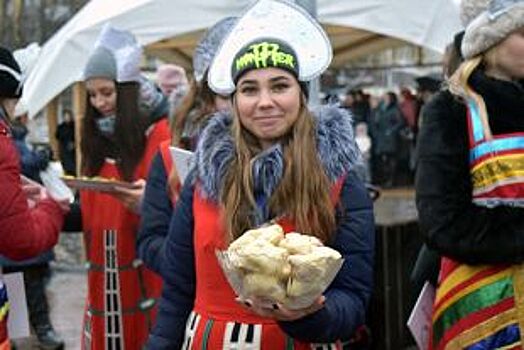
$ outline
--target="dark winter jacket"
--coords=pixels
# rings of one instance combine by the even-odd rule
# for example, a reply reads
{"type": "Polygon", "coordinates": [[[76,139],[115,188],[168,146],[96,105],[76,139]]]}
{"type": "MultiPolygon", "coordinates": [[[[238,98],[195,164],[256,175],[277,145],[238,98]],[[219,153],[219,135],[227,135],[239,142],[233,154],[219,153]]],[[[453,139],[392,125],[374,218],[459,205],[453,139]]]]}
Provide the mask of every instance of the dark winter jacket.
{"type": "MultiPolygon", "coordinates": [[[[317,139],[319,146],[319,157],[329,178],[333,181],[346,174],[340,195],[337,210],[337,231],[330,245],[341,253],[346,260],[335,280],[326,292],[326,306],[318,312],[293,322],[279,322],[282,329],[292,337],[306,341],[319,342],[329,342],[338,339],[349,339],[357,326],[364,323],[366,310],[372,290],[374,244],[374,221],[371,201],[363,184],[351,169],[358,157],[352,138],[350,118],[339,109],[327,108],[317,113],[317,139]]],[[[220,181],[233,155],[234,148],[230,132],[230,119],[220,115],[211,120],[200,139],[196,154],[196,168],[192,175],[197,181],[186,180],[172,218],[168,236],[163,248],[162,274],[164,278],[164,287],[156,326],[148,342],[149,349],[180,349],[184,333],[186,320],[193,307],[196,281],[194,260],[193,233],[195,225],[193,217],[193,199],[195,182],[199,183],[202,196],[216,202],[220,189],[220,181]]],[[[283,164],[277,146],[254,162],[254,188],[259,190],[262,197],[270,196],[278,184],[283,164]]],[[[254,214],[262,220],[270,218],[261,216],[268,213],[264,205],[267,199],[256,202],[262,204],[254,214]]]]}
{"type": "Polygon", "coordinates": [[[55,137],[59,143],[59,153],[61,162],[65,172],[72,175],[76,174],[76,163],[75,140],[75,124],[72,120],[71,122],[64,122],[58,125],[57,129],[55,133],[55,137]]]}
{"type": "Polygon", "coordinates": [[[373,153],[377,155],[388,154],[394,154],[398,149],[399,130],[405,125],[399,108],[397,103],[391,103],[387,106],[382,103],[380,106],[372,111],[372,121],[371,130],[373,141],[373,153]]]}
{"type": "Polygon", "coordinates": [[[142,202],[140,227],[137,236],[137,253],[140,259],[152,270],[160,274],[162,264],[161,249],[168,232],[170,220],[173,213],[173,205],[168,192],[168,175],[160,153],[157,153],[152,161],[147,181],[144,197],[142,202]]]}
{"type": "Polygon", "coordinates": [[[57,203],[50,199],[42,200],[33,208],[29,210],[26,198],[21,189],[19,159],[7,125],[0,118],[0,253],[10,258],[19,260],[29,258],[51,248],[57,241],[59,232],[63,222],[63,212],[57,203]]]}
{"type": "MultiPolygon", "coordinates": [[[[490,209],[472,204],[472,184],[470,180],[467,119],[465,105],[447,91],[441,91],[424,107],[424,121],[418,144],[418,161],[416,179],[417,205],[421,227],[426,236],[428,246],[441,254],[462,262],[472,264],[497,263],[515,263],[524,261],[524,208],[498,207],[490,209]]],[[[487,77],[481,70],[477,69],[470,78],[470,83],[475,90],[482,95],[487,106],[490,127],[494,135],[516,132],[524,132],[524,88],[518,83],[502,81],[487,77]]]]}
{"type": "Polygon", "coordinates": [[[48,152],[42,151],[37,151],[30,149],[26,142],[27,130],[26,126],[12,126],[12,135],[20,157],[21,171],[23,175],[37,182],[41,183],[39,172],[46,169],[50,159],[48,152]]]}

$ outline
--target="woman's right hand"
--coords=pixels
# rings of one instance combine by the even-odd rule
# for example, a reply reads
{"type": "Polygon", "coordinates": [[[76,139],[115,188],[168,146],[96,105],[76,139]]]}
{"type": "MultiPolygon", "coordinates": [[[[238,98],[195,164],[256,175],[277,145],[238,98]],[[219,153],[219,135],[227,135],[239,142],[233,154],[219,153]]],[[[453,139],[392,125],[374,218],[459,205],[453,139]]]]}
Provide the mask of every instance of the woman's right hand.
{"type": "Polygon", "coordinates": [[[67,214],[70,210],[70,200],[66,198],[64,199],[56,199],[52,198],[60,207],[62,210],[63,214],[67,214]]]}
{"type": "Polygon", "coordinates": [[[42,200],[50,198],[58,204],[64,214],[70,211],[70,203],[69,199],[56,199],[51,196],[50,195],[45,187],[34,181],[23,176],[21,178],[22,190],[27,199],[29,208],[31,208],[38,204],[42,200]]]}
{"type": "Polygon", "coordinates": [[[293,310],[287,308],[279,303],[272,303],[262,298],[253,297],[243,300],[237,297],[236,301],[248,309],[260,316],[268,318],[272,318],[279,321],[294,321],[300,319],[318,311],[324,307],[326,299],[325,296],[320,296],[309,306],[303,309],[293,310]]]}
{"type": "Polygon", "coordinates": [[[36,183],[24,183],[23,181],[22,186],[22,191],[26,197],[31,208],[33,206],[42,200],[43,200],[49,197],[46,188],[36,183]]]}

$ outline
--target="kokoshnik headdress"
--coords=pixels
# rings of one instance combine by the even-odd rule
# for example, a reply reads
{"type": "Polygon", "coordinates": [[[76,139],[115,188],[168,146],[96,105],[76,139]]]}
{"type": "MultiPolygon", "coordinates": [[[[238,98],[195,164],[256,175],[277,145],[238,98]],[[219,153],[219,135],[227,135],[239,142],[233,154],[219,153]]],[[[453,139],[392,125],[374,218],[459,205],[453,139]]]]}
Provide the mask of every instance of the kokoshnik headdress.
{"type": "Polygon", "coordinates": [[[282,0],[260,0],[245,12],[222,43],[212,63],[209,73],[209,87],[218,94],[227,95],[235,91],[235,85],[239,77],[249,70],[270,67],[280,68],[290,72],[301,82],[307,82],[319,76],[330,64],[332,57],[332,49],[328,37],[320,25],[301,6],[282,0]]]}

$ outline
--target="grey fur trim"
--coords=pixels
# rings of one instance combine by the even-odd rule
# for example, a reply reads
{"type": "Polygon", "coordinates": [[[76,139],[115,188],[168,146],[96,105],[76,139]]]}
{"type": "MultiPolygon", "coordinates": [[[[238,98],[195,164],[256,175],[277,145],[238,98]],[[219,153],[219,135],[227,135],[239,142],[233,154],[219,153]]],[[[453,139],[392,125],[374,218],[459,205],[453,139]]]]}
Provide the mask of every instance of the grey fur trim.
{"type": "Polygon", "coordinates": [[[357,163],[359,162],[361,155],[355,142],[354,137],[352,123],[352,118],[347,110],[334,106],[326,105],[328,106],[321,106],[312,111],[317,119],[317,137],[319,157],[330,180],[334,182],[357,163]]]}
{"type": "MultiPolygon", "coordinates": [[[[354,140],[351,115],[344,109],[332,105],[316,107],[312,112],[316,120],[316,129],[318,149],[318,156],[330,180],[334,182],[341,176],[359,163],[361,156],[354,140]]],[[[221,187],[221,181],[225,175],[227,167],[235,155],[234,144],[231,134],[231,115],[223,113],[216,113],[201,134],[195,154],[195,162],[203,196],[212,200],[217,201],[220,196],[221,187]]],[[[283,166],[282,151],[278,145],[258,155],[253,161],[253,177],[255,189],[261,190],[267,195],[273,193],[283,174],[283,166]]]]}
{"type": "Polygon", "coordinates": [[[277,144],[272,147],[262,152],[255,157],[252,162],[252,175],[254,184],[259,186],[254,189],[256,191],[260,191],[265,194],[266,198],[269,198],[273,191],[277,186],[284,173],[284,164],[282,148],[280,144],[277,144]]]}
{"type": "Polygon", "coordinates": [[[230,131],[232,120],[228,114],[222,113],[216,113],[210,120],[200,136],[195,153],[195,162],[197,169],[197,177],[201,183],[203,196],[217,201],[220,193],[220,184],[226,173],[227,167],[235,155],[233,140],[230,131]]]}

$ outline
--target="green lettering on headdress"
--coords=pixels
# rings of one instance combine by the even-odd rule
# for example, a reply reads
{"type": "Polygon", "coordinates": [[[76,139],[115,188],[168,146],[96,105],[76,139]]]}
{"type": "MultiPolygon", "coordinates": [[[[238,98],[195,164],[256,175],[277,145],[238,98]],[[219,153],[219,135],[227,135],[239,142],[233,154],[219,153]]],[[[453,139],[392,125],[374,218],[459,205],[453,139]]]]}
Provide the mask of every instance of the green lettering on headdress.
{"type": "Polygon", "coordinates": [[[238,71],[250,66],[254,66],[257,68],[265,68],[269,66],[278,67],[286,66],[292,69],[295,69],[295,60],[294,56],[285,52],[280,50],[280,45],[276,43],[262,42],[250,46],[248,50],[252,50],[246,52],[238,58],[236,59],[235,64],[236,70],[238,71]]]}

